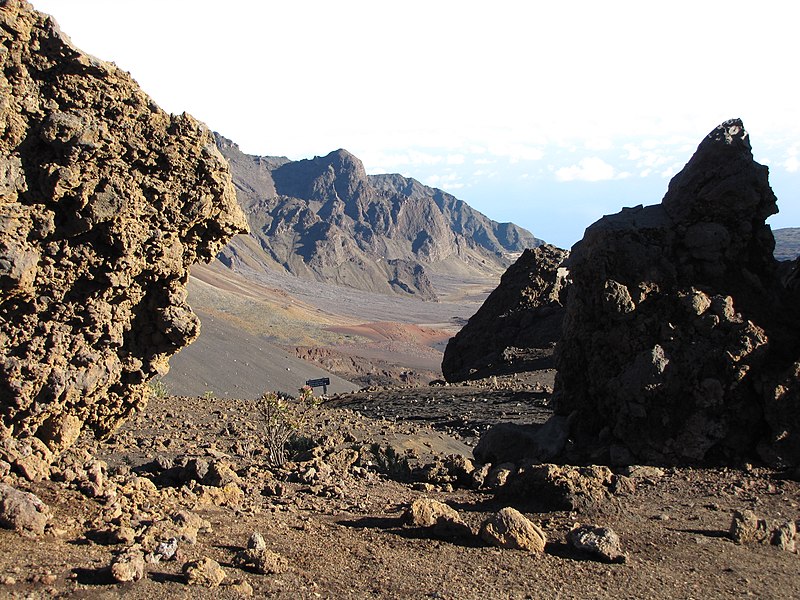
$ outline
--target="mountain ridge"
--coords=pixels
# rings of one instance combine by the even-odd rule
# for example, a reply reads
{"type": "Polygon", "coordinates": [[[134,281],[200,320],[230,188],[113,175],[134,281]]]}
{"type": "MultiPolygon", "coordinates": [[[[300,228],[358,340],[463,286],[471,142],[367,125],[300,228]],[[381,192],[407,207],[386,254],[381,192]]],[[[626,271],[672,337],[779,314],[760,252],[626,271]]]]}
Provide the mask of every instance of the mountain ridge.
{"type": "Polygon", "coordinates": [[[775,241],[775,246],[774,255],[777,260],[782,261],[788,261],[796,259],[800,256],[800,228],[796,227],[782,228],[772,230],[775,241]]]}
{"type": "Polygon", "coordinates": [[[251,232],[248,236],[237,236],[220,255],[220,260],[231,269],[274,269],[298,276],[374,292],[412,296],[425,300],[438,299],[430,274],[478,274],[498,277],[524,249],[537,246],[542,242],[526,230],[512,223],[499,223],[490,219],[461,200],[443,191],[398,174],[368,175],[361,161],[343,148],[311,159],[292,161],[285,157],[255,156],[243,153],[235,142],[215,133],[217,146],[229,162],[239,201],[250,222],[251,232]]]}

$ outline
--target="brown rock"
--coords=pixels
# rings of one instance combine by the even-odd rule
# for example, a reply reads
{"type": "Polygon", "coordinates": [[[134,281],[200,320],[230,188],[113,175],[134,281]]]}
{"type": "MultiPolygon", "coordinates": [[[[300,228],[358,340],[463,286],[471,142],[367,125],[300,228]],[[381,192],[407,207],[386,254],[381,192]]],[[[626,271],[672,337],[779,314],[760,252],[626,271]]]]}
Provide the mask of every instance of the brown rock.
{"type": "Polygon", "coordinates": [[[240,487],[234,483],[230,483],[222,487],[218,487],[200,486],[200,491],[197,502],[197,506],[228,506],[235,507],[241,505],[244,498],[244,493],[240,487]]]}
{"type": "Polygon", "coordinates": [[[132,582],[139,581],[144,576],[145,570],[145,561],[143,552],[137,548],[131,548],[116,557],[113,561],[110,568],[112,576],[117,582],[132,582]]]}
{"type": "Polygon", "coordinates": [[[245,580],[239,580],[232,581],[228,586],[227,584],[226,589],[231,591],[235,593],[240,597],[252,597],[254,594],[254,590],[251,584],[245,580]]]}
{"type": "Polygon", "coordinates": [[[45,444],[39,439],[35,437],[29,437],[22,439],[7,438],[0,441],[0,457],[9,463],[14,471],[29,481],[36,482],[49,478],[50,472],[50,463],[53,458],[52,454],[45,444]]]}
{"type": "Polygon", "coordinates": [[[403,518],[409,526],[430,529],[434,535],[441,537],[464,537],[472,535],[472,530],[466,525],[457,511],[444,503],[428,498],[419,498],[414,500],[403,518]]]}
{"type": "Polygon", "coordinates": [[[480,537],[488,543],[506,549],[518,549],[538,553],[544,552],[547,540],[546,535],[542,529],[533,523],[517,510],[510,507],[502,509],[483,523],[480,530],[480,537]]]}
{"type": "Polygon", "coordinates": [[[65,414],[64,413],[54,415],[44,423],[37,433],[40,437],[54,453],[58,453],[63,450],[70,447],[78,438],[81,431],[82,423],[80,419],[73,414],[65,414]]]}
{"type": "Polygon", "coordinates": [[[205,485],[216,487],[224,487],[229,484],[233,483],[238,485],[242,483],[241,479],[227,462],[221,460],[214,461],[209,465],[208,470],[202,482],[205,485]]]}
{"type": "Polygon", "coordinates": [[[153,552],[157,549],[158,544],[174,538],[185,544],[196,544],[199,532],[211,532],[211,524],[206,520],[191,512],[182,510],[168,518],[162,519],[155,522],[147,528],[142,537],[142,544],[148,551],[153,552]]]}
{"type": "Polygon", "coordinates": [[[208,587],[217,587],[223,582],[226,576],[224,571],[217,561],[207,557],[185,563],[182,569],[185,576],[187,584],[208,587]]]}
{"type": "Polygon", "coordinates": [[[797,550],[797,527],[795,521],[787,521],[773,530],[770,541],[772,545],[776,546],[782,550],[795,553],[797,550]]]}
{"type": "Polygon", "coordinates": [[[492,467],[484,483],[484,485],[490,488],[496,488],[504,486],[517,469],[515,463],[503,463],[496,466],[492,467]]]}
{"type": "Polygon", "coordinates": [[[148,400],[147,380],[168,369],[167,359],[198,336],[198,321],[185,301],[188,267],[198,259],[212,259],[232,235],[248,227],[236,201],[228,169],[207,128],[187,115],[169,115],[159,109],[123,70],[81,52],[60,31],[51,17],[37,12],[24,0],[9,0],[0,6],[0,41],[5,50],[0,56],[0,86],[5,90],[0,115],[4,135],[0,141],[0,388],[2,421],[12,427],[2,437],[38,436],[57,451],[71,444],[82,427],[104,436],[148,400]]]}
{"type": "Polygon", "coordinates": [[[533,464],[522,467],[517,476],[501,489],[503,496],[510,498],[521,498],[534,503],[544,510],[561,510],[580,511],[597,507],[609,500],[614,477],[609,468],[602,466],[575,467],[567,465],[543,464],[533,464]]]}
{"type": "Polygon", "coordinates": [[[759,518],[752,511],[748,510],[740,511],[736,510],[733,515],[729,531],[729,537],[734,541],[741,544],[752,543],[752,542],[761,543],[767,540],[769,534],[766,520],[759,518]]]}
{"type": "Polygon", "coordinates": [[[597,557],[604,562],[617,563],[624,563],[628,558],[622,551],[619,537],[611,528],[593,525],[581,525],[577,524],[567,533],[567,540],[572,546],[581,551],[597,557]]]}
{"type": "Polygon", "coordinates": [[[573,415],[571,430],[576,459],[629,464],[635,461],[670,463],[710,460],[731,462],[753,455],[758,448],[762,456],[779,465],[800,462],[800,412],[797,394],[800,387],[800,315],[796,295],[781,278],[773,254],[774,239],[764,219],[777,212],[776,198],[768,183],[768,169],[754,161],[747,133],[738,119],[722,123],[707,136],[682,171],[673,178],[661,205],[624,209],[593,224],[573,249],[567,265],[573,282],[557,358],[558,371],[554,395],[557,415],[573,415]]]}
{"type": "Polygon", "coordinates": [[[255,531],[248,540],[247,548],[237,553],[234,559],[234,564],[240,567],[252,570],[260,574],[278,574],[286,572],[288,568],[288,562],[286,558],[275,552],[267,548],[266,543],[262,535],[255,531]]]}
{"type": "Polygon", "coordinates": [[[18,490],[4,483],[0,483],[0,526],[30,535],[42,535],[51,515],[48,507],[34,494],[18,490]]]}

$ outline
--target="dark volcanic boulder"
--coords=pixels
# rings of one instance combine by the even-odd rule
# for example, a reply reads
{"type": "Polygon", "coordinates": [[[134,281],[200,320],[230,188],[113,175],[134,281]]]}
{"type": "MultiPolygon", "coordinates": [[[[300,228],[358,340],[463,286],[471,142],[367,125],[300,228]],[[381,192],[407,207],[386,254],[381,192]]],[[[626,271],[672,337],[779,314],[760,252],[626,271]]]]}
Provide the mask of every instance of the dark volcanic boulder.
{"type": "Polygon", "coordinates": [[[451,382],[522,371],[540,367],[551,359],[553,347],[560,336],[564,311],[563,304],[568,282],[566,269],[560,267],[569,253],[546,243],[536,248],[525,250],[518,260],[504,273],[498,286],[489,296],[482,306],[457,335],[450,339],[444,354],[442,368],[445,378],[451,382]]]}
{"type": "Polygon", "coordinates": [[[574,247],[568,263],[573,282],[557,358],[556,400],[557,414],[574,414],[572,434],[578,449],[596,459],[617,461],[733,461],[756,452],[773,463],[800,462],[800,414],[798,392],[800,323],[796,292],[786,287],[773,257],[774,239],[764,219],[777,212],[776,199],[768,183],[768,168],[753,161],[748,134],[739,120],[731,120],[712,130],[683,170],[673,178],[661,205],[632,208],[602,219],[587,229],[583,240],[574,247]]]}
{"type": "Polygon", "coordinates": [[[185,301],[188,266],[199,259],[211,260],[234,233],[247,230],[226,165],[207,129],[188,115],[172,116],[159,109],[123,70],[78,51],[50,17],[37,12],[22,0],[0,1],[0,125],[0,438],[36,435],[53,447],[67,444],[83,426],[106,435],[127,415],[146,403],[148,378],[167,371],[167,358],[197,337],[199,322],[185,301]]]}

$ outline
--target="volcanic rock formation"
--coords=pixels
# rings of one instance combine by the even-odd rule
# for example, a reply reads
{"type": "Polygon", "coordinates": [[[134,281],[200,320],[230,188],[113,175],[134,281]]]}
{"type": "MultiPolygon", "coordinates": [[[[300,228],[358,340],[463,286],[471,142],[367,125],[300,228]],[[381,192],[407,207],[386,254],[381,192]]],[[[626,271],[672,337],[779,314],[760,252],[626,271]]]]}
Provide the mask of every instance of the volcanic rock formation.
{"type": "Polygon", "coordinates": [[[468,323],[449,341],[443,357],[442,370],[447,381],[459,381],[540,368],[552,358],[553,348],[560,336],[568,283],[568,272],[561,266],[568,254],[565,250],[546,244],[533,249],[527,249],[502,277],[500,283],[468,323]]]}
{"type": "Polygon", "coordinates": [[[248,236],[237,236],[221,255],[222,262],[238,271],[271,269],[305,278],[380,293],[405,295],[427,300],[437,299],[430,277],[434,274],[496,276],[510,265],[509,256],[540,243],[529,232],[510,223],[494,222],[451,195],[399,175],[368,175],[359,159],[342,149],[310,160],[291,161],[282,157],[262,157],[246,155],[230,140],[217,136],[218,147],[229,161],[240,204],[248,216],[252,234],[248,236]]]}
{"type": "Polygon", "coordinates": [[[768,168],[754,162],[748,135],[739,119],[722,123],[705,138],[683,170],[673,178],[661,205],[625,209],[590,226],[567,260],[573,282],[557,356],[556,413],[572,416],[573,440],[592,460],[669,462],[730,461],[759,454],[773,465],[800,463],[800,317],[797,288],[785,283],[797,280],[797,265],[792,277],[781,278],[773,255],[774,239],[765,218],[777,212],[776,198],[768,183],[768,168]]]}
{"type": "Polygon", "coordinates": [[[246,231],[247,224],[237,203],[227,166],[207,128],[187,115],[172,116],[159,109],[124,71],[77,50],[49,16],[37,12],[23,0],[0,1],[0,292],[0,438],[36,435],[53,448],[72,442],[83,426],[101,435],[111,432],[123,418],[146,403],[148,378],[168,370],[167,358],[197,337],[199,322],[185,301],[188,266],[199,259],[211,260],[234,233],[246,231]]]}

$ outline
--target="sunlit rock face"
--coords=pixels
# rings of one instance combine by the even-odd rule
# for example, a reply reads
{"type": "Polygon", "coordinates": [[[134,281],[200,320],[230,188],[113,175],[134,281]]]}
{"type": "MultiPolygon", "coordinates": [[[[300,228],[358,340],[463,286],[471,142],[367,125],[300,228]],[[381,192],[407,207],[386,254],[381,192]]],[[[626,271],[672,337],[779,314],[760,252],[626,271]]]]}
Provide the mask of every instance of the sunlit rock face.
{"type": "Polygon", "coordinates": [[[246,229],[226,165],[207,129],[188,115],[172,116],[159,109],[126,73],[75,48],[52,19],[19,0],[0,1],[0,305],[0,438],[36,435],[52,447],[67,445],[83,427],[103,436],[146,402],[146,382],[155,374],[167,371],[167,358],[197,337],[200,323],[186,303],[187,267],[199,259],[212,259],[231,236],[246,229]]]}
{"type": "Polygon", "coordinates": [[[800,416],[799,401],[800,345],[796,275],[782,273],[773,257],[774,239],[764,219],[777,212],[776,198],[768,183],[768,168],[753,161],[749,137],[739,119],[722,123],[704,139],[684,169],[674,177],[661,204],[622,210],[593,224],[573,250],[568,264],[573,282],[557,357],[556,404],[559,415],[572,415],[572,433],[576,448],[588,458],[616,462],[728,462],[757,454],[774,465],[800,463],[800,416]]]}

